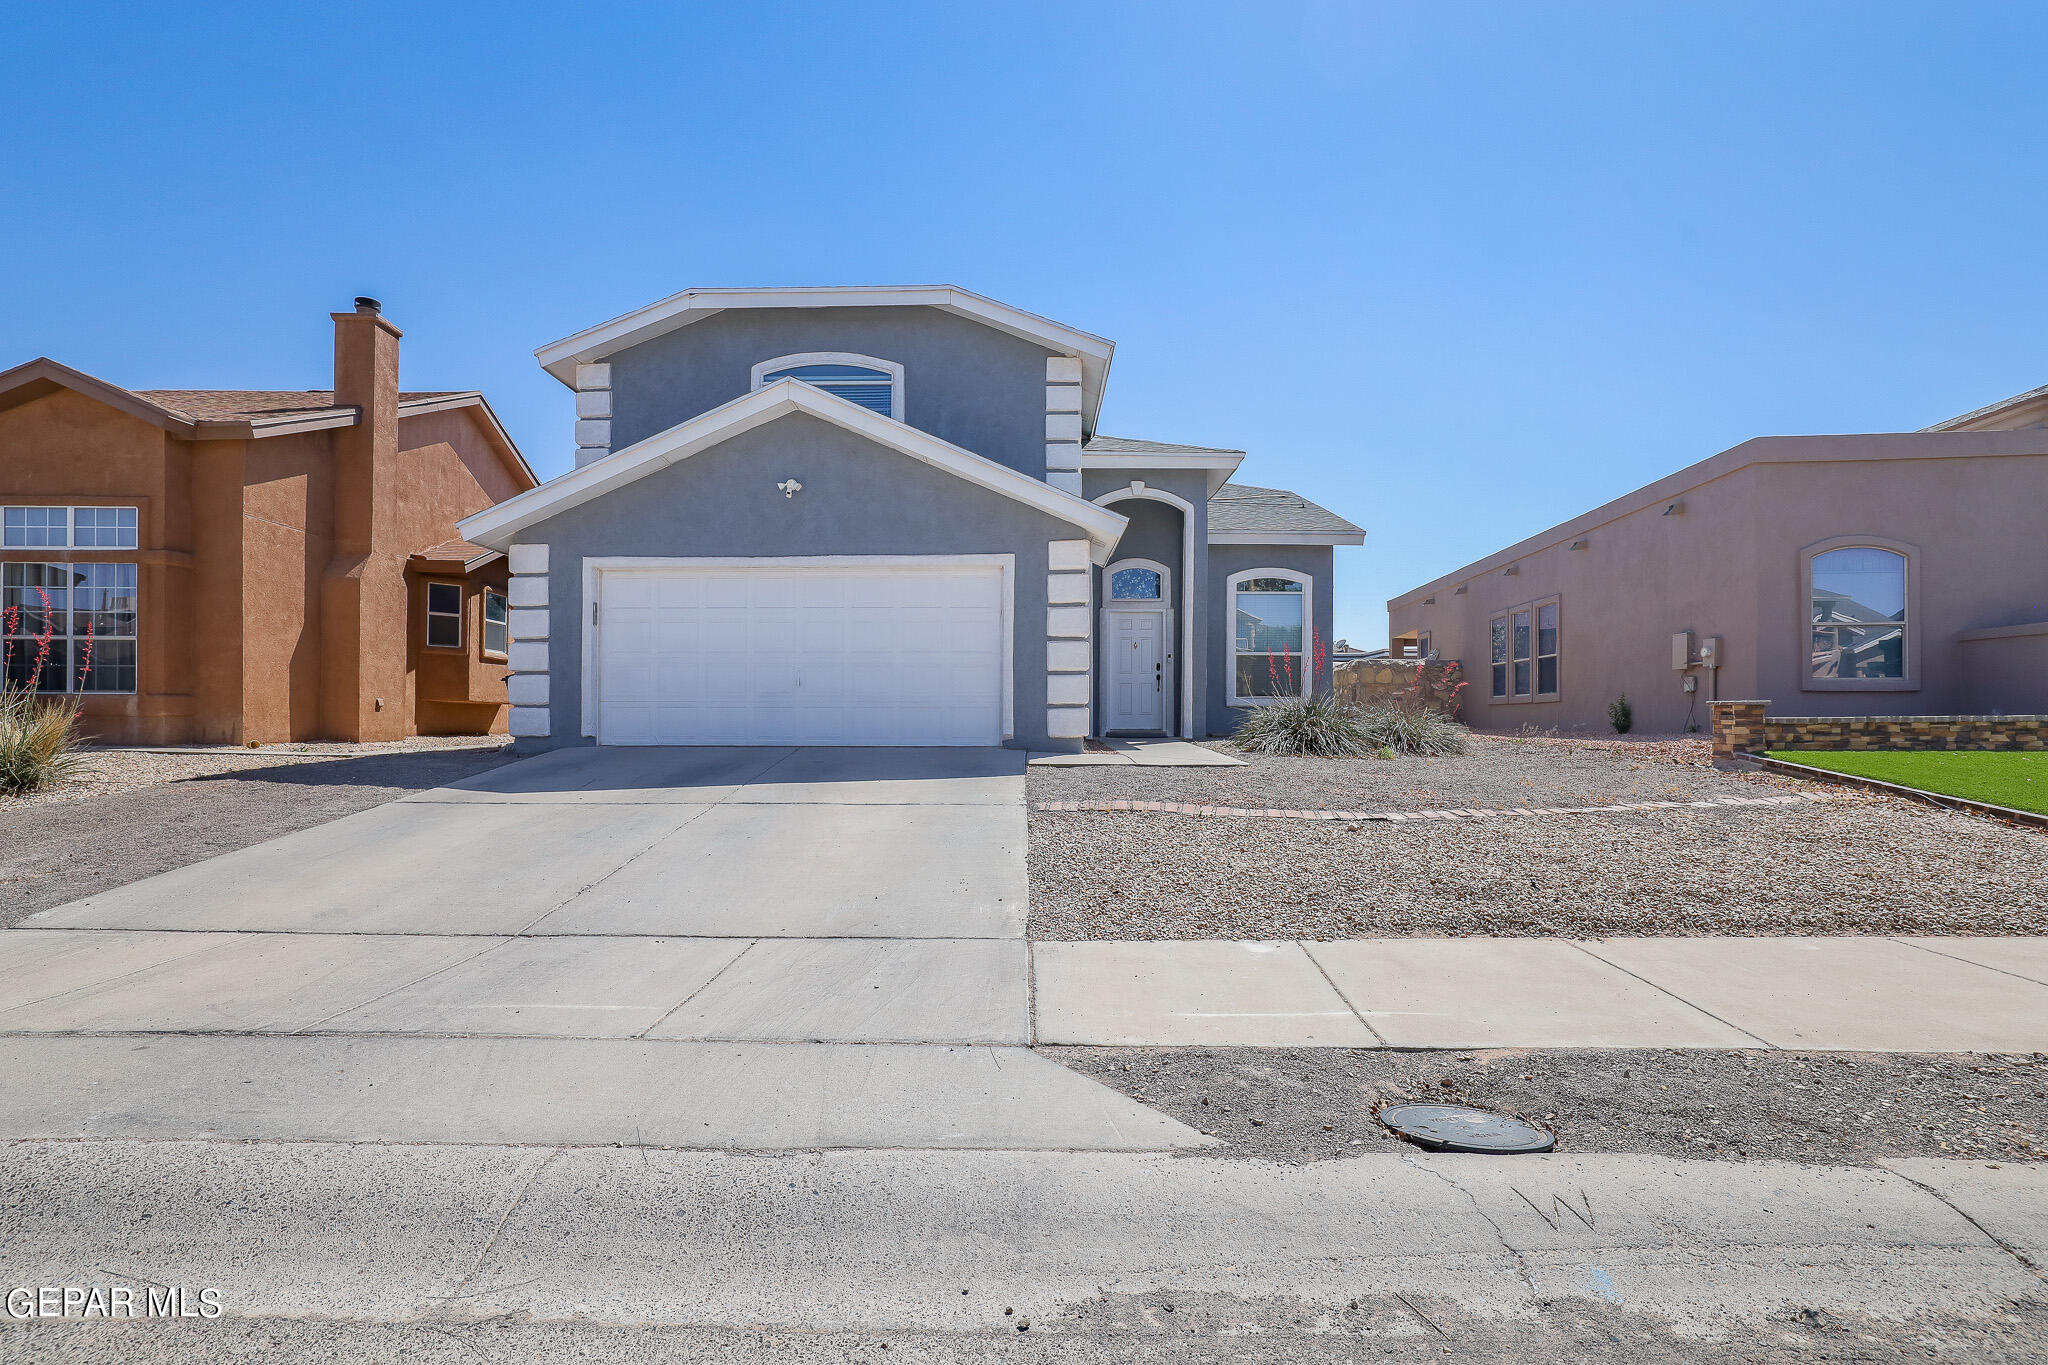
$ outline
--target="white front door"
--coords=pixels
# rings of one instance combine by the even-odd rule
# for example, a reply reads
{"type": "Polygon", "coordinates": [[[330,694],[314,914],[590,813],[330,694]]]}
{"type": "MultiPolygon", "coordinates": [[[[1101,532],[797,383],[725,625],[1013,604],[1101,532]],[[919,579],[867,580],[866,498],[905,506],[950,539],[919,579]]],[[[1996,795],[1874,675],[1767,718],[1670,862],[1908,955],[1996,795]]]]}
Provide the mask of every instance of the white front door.
{"type": "Polygon", "coordinates": [[[1105,731],[1162,731],[1166,730],[1167,683],[1163,669],[1167,614],[1162,610],[1112,609],[1105,613],[1108,624],[1106,650],[1107,717],[1105,731]]]}
{"type": "Polygon", "coordinates": [[[888,563],[680,561],[600,572],[596,657],[597,738],[612,745],[997,745],[1004,739],[1006,576],[1000,565],[908,557],[888,563]]]}

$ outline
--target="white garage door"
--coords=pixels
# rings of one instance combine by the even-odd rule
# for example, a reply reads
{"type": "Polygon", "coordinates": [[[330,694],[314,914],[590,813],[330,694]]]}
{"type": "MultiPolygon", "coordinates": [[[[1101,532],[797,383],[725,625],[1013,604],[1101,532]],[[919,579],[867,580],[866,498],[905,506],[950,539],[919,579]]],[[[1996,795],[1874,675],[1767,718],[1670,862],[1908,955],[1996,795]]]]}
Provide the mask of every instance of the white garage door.
{"type": "Polygon", "coordinates": [[[650,568],[609,569],[599,572],[598,739],[608,745],[678,744],[993,745],[1004,739],[1005,581],[1001,564],[906,560],[864,564],[694,565],[685,560],[650,568]]]}

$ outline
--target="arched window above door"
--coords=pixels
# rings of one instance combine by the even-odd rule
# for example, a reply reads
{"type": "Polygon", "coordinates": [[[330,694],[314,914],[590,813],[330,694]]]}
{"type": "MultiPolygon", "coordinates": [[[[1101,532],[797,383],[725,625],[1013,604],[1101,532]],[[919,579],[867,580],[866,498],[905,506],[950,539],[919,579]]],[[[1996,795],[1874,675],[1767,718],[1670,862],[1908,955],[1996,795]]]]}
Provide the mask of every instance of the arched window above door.
{"type": "Polygon", "coordinates": [[[1105,570],[1106,596],[1109,603],[1167,605],[1169,600],[1169,570],[1159,562],[1143,559],[1127,559],[1113,563],[1105,570]]]}

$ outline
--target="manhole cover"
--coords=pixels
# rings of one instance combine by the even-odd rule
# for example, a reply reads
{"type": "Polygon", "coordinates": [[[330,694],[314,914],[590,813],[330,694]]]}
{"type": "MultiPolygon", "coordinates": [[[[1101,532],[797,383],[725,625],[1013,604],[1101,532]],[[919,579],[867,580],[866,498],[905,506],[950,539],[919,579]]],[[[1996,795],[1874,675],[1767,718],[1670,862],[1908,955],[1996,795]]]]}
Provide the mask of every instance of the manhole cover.
{"type": "Polygon", "coordinates": [[[1377,1117],[1396,1133],[1428,1149],[1493,1154],[1513,1154],[1543,1152],[1554,1148],[1554,1134],[1517,1117],[1465,1106],[1434,1104],[1405,1104],[1386,1107],[1377,1117]]]}

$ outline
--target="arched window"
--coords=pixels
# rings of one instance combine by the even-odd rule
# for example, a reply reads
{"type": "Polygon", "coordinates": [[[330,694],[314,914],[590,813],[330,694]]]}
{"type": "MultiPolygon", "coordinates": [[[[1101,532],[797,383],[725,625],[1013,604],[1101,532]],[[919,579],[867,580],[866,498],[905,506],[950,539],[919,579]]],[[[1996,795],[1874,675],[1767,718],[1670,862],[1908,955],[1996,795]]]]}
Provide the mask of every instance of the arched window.
{"type": "Polygon", "coordinates": [[[1805,684],[1811,690],[1912,687],[1916,674],[1911,603],[1914,593],[1910,547],[1840,538],[1810,548],[1805,556],[1807,616],[1805,684]]]}
{"type": "Polygon", "coordinates": [[[1111,564],[1105,571],[1107,602],[1137,605],[1167,605],[1169,597],[1169,579],[1166,567],[1152,560],[1124,560],[1111,564]]]}
{"type": "Polygon", "coordinates": [[[758,363],[753,368],[753,389],[758,389],[783,379],[797,379],[899,421],[903,418],[903,367],[899,364],[864,355],[826,352],[793,354],[758,363]]]}
{"type": "Polygon", "coordinates": [[[1313,621],[1312,584],[1308,576],[1290,569],[1253,569],[1233,575],[1228,582],[1228,607],[1232,624],[1232,666],[1228,703],[1232,706],[1264,705],[1280,699],[1309,695],[1314,686],[1312,654],[1309,649],[1313,621]]]}

